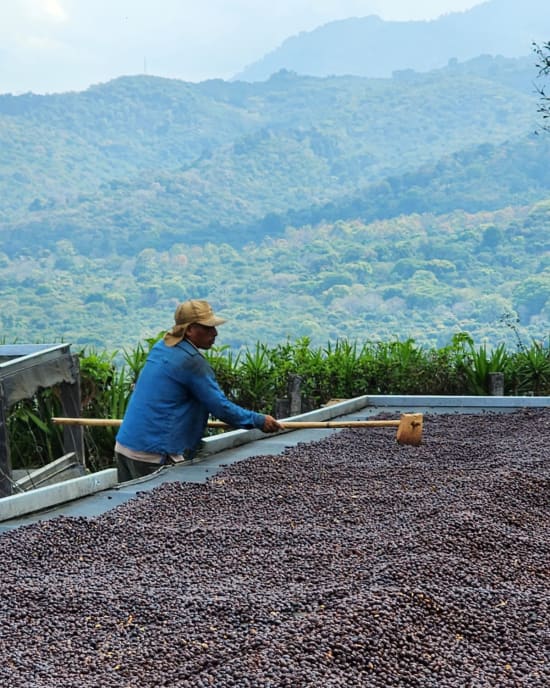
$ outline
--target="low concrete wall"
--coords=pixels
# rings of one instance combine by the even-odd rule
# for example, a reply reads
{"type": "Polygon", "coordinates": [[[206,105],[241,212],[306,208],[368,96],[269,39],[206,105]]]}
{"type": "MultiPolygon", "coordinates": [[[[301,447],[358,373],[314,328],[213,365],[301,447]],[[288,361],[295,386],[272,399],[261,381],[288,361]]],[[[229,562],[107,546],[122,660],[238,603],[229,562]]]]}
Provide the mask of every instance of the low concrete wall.
{"type": "Polygon", "coordinates": [[[55,484],[64,480],[73,479],[84,476],[86,473],[84,468],[77,458],[75,452],[71,452],[35,470],[25,472],[23,476],[16,480],[17,488],[23,491],[34,489],[48,485],[55,484]]]}
{"type": "MultiPolygon", "coordinates": [[[[364,396],[347,400],[319,409],[289,418],[278,419],[282,421],[324,421],[347,415],[363,409],[367,405],[366,401],[369,397],[364,396]]],[[[203,453],[208,454],[217,453],[253,441],[259,440],[266,437],[266,434],[256,429],[251,430],[234,430],[218,435],[205,438],[203,442],[204,446],[203,453]]],[[[294,431],[289,429],[281,432],[281,434],[294,431]]]]}
{"type": "Polygon", "coordinates": [[[517,409],[533,407],[550,407],[550,397],[545,396],[454,396],[378,395],[368,395],[357,399],[363,399],[365,407],[373,406],[378,408],[391,407],[431,408],[436,409],[441,407],[459,409],[469,408],[476,409],[517,409]]]}
{"type": "Polygon", "coordinates": [[[112,487],[117,484],[117,469],[107,469],[102,471],[52,485],[46,486],[22,493],[5,497],[0,500],[0,522],[4,521],[37,511],[40,511],[59,504],[69,502],[80,498],[112,487]]]}

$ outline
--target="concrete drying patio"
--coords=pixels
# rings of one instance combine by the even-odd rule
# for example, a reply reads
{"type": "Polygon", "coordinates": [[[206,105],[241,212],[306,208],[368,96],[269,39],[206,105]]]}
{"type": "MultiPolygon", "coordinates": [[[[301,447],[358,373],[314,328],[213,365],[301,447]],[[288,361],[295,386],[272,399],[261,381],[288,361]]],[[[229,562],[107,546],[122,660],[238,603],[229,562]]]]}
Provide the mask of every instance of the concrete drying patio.
{"type": "MultiPolygon", "coordinates": [[[[222,467],[252,456],[280,454],[288,447],[315,441],[340,430],[328,428],[285,431],[272,435],[266,435],[257,430],[236,430],[205,439],[205,457],[190,463],[162,468],[156,473],[141,480],[118,484],[116,468],[112,468],[0,499],[0,532],[59,516],[92,517],[105,512],[135,497],[137,493],[150,490],[163,483],[179,481],[193,483],[205,482],[222,467]]],[[[500,397],[400,396],[366,395],[334,404],[293,418],[300,421],[365,420],[382,413],[398,419],[401,413],[457,413],[512,412],[522,408],[550,407],[550,397],[500,397]]],[[[395,436],[395,428],[385,429],[391,437],[395,436]]]]}

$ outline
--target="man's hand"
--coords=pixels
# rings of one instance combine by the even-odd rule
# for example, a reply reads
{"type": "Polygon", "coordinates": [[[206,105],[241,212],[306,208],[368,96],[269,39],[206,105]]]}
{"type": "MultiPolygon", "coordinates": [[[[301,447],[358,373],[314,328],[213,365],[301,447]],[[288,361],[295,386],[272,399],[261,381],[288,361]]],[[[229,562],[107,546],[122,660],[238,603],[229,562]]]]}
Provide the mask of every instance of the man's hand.
{"type": "Polygon", "coordinates": [[[274,433],[280,430],[284,429],[276,419],[270,415],[266,415],[264,423],[262,430],[265,433],[274,433]]]}

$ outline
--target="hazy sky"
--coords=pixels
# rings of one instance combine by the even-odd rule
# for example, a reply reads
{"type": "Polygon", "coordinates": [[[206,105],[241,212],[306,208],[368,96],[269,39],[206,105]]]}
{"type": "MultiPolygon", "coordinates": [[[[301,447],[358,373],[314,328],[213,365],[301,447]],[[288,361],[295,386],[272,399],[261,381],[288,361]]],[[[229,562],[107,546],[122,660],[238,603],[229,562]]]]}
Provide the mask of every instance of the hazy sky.
{"type": "Polygon", "coordinates": [[[480,4],[483,0],[0,0],[0,93],[19,93],[31,91],[38,93],[80,90],[122,75],[145,73],[195,82],[211,78],[227,79],[278,46],[287,38],[334,20],[375,14],[387,20],[408,20],[433,19],[450,12],[461,11],[480,4]]]}

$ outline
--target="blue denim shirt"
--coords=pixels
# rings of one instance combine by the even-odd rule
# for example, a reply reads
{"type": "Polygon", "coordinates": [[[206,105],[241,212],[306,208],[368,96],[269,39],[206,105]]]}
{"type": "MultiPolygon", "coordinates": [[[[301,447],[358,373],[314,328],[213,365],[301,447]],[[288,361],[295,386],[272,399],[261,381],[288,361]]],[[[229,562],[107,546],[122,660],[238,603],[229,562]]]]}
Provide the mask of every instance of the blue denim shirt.
{"type": "Polygon", "coordinates": [[[228,400],[216,381],[213,369],[203,355],[190,343],[185,340],[170,348],[161,339],[152,349],[138,378],[116,439],[121,444],[132,450],[163,454],[182,454],[190,459],[199,447],[210,414],[214,417],[237,428],[262,428],[265,420],[264,415],[242,408],[228,400]]]}

